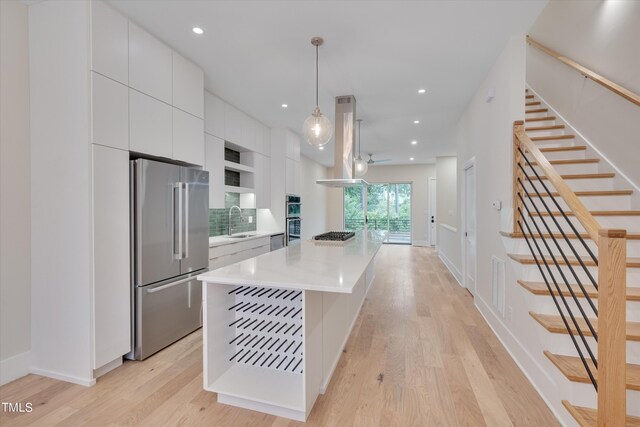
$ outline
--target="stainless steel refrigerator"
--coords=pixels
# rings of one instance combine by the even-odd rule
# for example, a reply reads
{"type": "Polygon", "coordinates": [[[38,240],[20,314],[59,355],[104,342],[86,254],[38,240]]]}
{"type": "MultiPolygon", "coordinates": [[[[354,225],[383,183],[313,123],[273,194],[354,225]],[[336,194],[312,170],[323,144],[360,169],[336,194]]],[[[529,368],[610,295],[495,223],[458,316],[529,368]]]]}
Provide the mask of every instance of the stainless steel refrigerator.
{"type": "Polygon", "coordinates": [[[208,198],[209,175],[207,171],[144,159],[131,161],[132,280],[132,324],[133,349],[127,358],[142,360],[202,326],[202,289],[195,277],[208,268],[209,205],[208,198]]]}

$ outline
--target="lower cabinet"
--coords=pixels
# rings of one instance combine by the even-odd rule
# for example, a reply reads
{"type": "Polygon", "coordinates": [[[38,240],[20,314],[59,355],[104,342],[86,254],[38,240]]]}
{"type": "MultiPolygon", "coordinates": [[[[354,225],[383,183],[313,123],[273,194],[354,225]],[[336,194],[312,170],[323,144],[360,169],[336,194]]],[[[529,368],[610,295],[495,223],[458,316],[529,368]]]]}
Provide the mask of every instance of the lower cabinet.
{"type": "Polygon", "coordinates": [[[260,238],[213,247],[209,248],[209,269],[212,270],[236,263],[270,252],[270,236],[266,236],[260,238]]]}
{"type": "Polygon", "coordinates": [[[94,334],[93,368],[97,369],[121,357],[130,351],[131,342],[130,291],[129,175],[129,155],[128,151],[93,145],[93,169],[94,275],[93,285],[94,307],[94,334]]]}

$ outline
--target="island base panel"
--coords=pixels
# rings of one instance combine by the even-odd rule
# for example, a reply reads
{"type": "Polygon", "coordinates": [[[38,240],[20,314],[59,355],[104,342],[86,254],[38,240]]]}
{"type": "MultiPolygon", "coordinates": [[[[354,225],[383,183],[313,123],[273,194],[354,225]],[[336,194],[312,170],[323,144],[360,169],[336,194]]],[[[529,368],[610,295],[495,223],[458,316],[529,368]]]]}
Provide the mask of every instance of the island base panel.
{"type": "Polygon", "coordinates": [[[218,393],[218,402],[221,403],[242,408],[256,411],[290,419],[297,421],[305,422],[307,417],[306,411],[298,411],[281,407],[274,405],[266,404],[247,399],[226,395],[218,393]]]}

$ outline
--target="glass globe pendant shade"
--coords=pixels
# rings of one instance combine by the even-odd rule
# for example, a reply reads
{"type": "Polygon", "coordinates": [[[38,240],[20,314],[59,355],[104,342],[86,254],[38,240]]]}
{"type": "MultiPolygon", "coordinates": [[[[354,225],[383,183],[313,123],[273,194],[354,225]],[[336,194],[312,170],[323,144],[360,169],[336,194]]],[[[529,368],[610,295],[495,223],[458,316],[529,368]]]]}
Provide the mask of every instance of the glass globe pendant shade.
{"type": "Polygon", "coordinates": [[[358,156],[354,162],[354,167],[356,176],[363,176],[367,173],[368,169],[368,165],[367,161],[363,160],[360,154],[358,154],[358,156]]]}
{"type": "Polygon", "coordinates": [[[306,141],[311,145],[317,147],[324,146],[330,141],[333,134],[333,129],[330,121],[321,113],[319,108],[317,106],[313,112],[305,121],[303,125],[303,135],[306,141]]]}

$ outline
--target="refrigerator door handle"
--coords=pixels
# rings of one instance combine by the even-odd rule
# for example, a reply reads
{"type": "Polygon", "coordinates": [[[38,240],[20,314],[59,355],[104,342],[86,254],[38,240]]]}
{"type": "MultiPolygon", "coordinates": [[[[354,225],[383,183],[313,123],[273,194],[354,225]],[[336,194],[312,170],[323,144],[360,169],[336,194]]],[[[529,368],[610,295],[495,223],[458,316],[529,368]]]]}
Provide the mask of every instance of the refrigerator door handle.
{"type": "Polygon", "coordinates": [[[152,287],[144,288],[147,293],[154,293],[173,287],[184,283],[190,281],[196,280],[196,276],[190,276],[190,277],[167,284],[155,287],[152,287]]]}
{"type": "Polygon", "coordinates": [[[183,220],[183,190],[182,183],[179,182],[174,185],[173,191],[174,207],[174,234],[173,232],[174,240],[174,257],[179,260],[183,258],[183,226],[182,228],[183,220]],[[176,200],[178,205],[177,208],[177,219],[175,214],[176,210],[176,200]],[[176,225],[177,227],[177,239],[176,236],[176,225]],[[178,194],[176,195],[176,189],[178,194]],[[175,247],[177,242],[177,248],[175,247]]]}
{"type": "Polygon", "coordinates": [[[183,258],[189,258],[189,235],[190,234],[189,227],[189,183],[184,183],[184,247],[183,258]]]}

